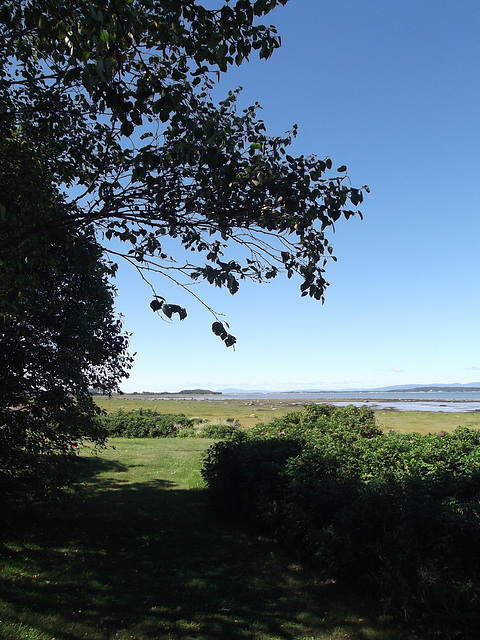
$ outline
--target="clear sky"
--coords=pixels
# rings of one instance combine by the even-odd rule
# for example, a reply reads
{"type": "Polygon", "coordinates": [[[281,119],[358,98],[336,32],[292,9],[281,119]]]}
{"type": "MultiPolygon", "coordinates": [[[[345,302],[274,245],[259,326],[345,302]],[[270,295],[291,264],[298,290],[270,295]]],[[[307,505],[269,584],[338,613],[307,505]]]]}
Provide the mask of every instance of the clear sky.
{"type": "Polygon", "coordinates": [[[213,318],[201,307],[166,283],[157,288],[169,301],[187,305],[189,316],[182,322],[165,323],[149,309],[150,292],[135,273],[122,266],[116,284],[118,288],[117,309],[122,313],[136,359],[130,378],[121,385],[124,391],[170,391],[198,387],[215,390],[229,388],[272,390],[370,388],[389,385],[470,382],[480,380],[479,212],[480,176],[480,2],[476,0],[342,0],[293,0],[268,15],[267,22],[277,25],[283,45],[269,61],[253,60],[227,74],[221,84],[221,93],[242,85],[241,106],[259,101],[269,134],[281,135],[296,122],[300,128],[294,152],[332,158],[335,167],[346,163],[354,186],[368,184],[372,190],[361,208],[365,219],[340,222],[331,238],[338,261],[328,266],[326,304],[300,297],[299,282],[282,278],[265,285],[245,284],[235,296],[207,286],[194,290],[226,318],[238,341],[236,350],[228,349],[210,331],[213,318]]]}

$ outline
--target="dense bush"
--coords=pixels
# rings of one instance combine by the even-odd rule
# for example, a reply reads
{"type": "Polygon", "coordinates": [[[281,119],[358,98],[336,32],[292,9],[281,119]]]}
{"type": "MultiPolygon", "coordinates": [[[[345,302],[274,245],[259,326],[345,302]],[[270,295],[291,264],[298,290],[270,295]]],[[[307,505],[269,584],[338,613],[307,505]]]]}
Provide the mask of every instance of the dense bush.
{"type": "Polygon", "coordinates": [[[153,410],[140,408],[142,409],[126,411],[122,409],[116,411],[102,416],[100,421],[110,436],[117,436],[137,438],[160,437],[168,437],[176,435],[181,428],[188,428],[193,426],[194,421],[183,415],[167,414],[161,414],[153,410]]]}
{"type": "Polygon", "coordinates": [[[205,423],[199,418],[188,418],[182,414],[163,414],[150,409],[141,409],[126,411],[122,409],[101,416],[99,421],[110,437],[152,438],[165,437],[195,437],[228,438],[238,432],[238,425],[221,423],[205,423]]]}
{"type": "Polygon", "coordinates": [[[327,569],[338,578],[356,582],[382,599],[385,614],[398,615],[423,626],[424,634],[444,638],[474,637],[480,621],[480,433],[460,427],[451,434],[413,434],[383,433],[375,424],[373,411],[365,408],[310,405],[302,412],[291,414],[267,424],[260,424],[234,440],[216,443],[207,453],[202,473],[208,487],[224,508],[229,502],[236,511],[265,527],[290,549],[305,560],[327,569]]]}
{"type": "Polygon", "coordinates": [[[228,439],[236,436],[239,432],[240,425],[237,423],[230,423],[227,418],[227,423],[217,422],[202,422],[195,428],[195,435],[198,437],[203,437],[219,439],[228,439]]]}

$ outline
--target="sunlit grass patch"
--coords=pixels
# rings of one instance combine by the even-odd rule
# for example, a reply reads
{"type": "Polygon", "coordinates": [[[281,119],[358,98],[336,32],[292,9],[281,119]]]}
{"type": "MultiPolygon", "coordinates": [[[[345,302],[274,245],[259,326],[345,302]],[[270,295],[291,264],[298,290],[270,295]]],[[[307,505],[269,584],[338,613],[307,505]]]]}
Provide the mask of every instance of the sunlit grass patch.
{"type": "Polygon", "coordinates": [[[451,432],[459,426],[476,429],[480,429],[480,413],[459,412],[415,411],[385,411],[379,410],[375,412],[377,422],[381,428],[387,430],[394,429],[400,432],[418,432],[423,433],[444,431],[451,432]]]}

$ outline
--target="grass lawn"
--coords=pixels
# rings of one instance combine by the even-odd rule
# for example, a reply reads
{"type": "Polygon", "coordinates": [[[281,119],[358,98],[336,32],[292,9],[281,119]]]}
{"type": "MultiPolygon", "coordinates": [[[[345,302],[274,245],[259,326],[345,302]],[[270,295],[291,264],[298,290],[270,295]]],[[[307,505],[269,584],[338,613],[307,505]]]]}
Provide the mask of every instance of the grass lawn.
{"type": "Polygon", "coordinates": [[[82,494],[71,494],[56,505],[33,505],[10,513],[0,548],[0,639],[5,640],[341,640],[406,640],[416,637],[388,627],[387,623],[375,614],[365,598],[287,559],[274,541],[251,534],[241,523],[229,523],[212,511],[200,475],[200,463],[209,439],[172,439],[140,440],[115,439],[114,446],[97,455],[84,454],[80,462],[85,478],[82,494]]]}

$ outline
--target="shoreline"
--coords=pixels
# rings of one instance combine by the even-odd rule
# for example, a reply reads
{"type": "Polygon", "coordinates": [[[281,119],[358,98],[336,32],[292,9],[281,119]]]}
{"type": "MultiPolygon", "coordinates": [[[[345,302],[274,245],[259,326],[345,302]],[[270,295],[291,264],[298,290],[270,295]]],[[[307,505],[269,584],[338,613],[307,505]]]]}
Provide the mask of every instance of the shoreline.
{"type": "Polygon", "coordinates": [[[480,400],[477,395],[476,399],[439,397],[433,398],[411,398],[399,397],[399,393],[392,397],[382,397],[366,396],[361,398],[348,396],[340,398],[334,395],[307,397],[302,394],[287,396],[282,393],[273,395],[253,394],[216,395],[155,395],[146,395],[128,394],[112,396],[101,401],[111,408],[117,402],[123,402],[127,405],[142,405],[146,407],[156,403],[160,405],[172,403],[180,408],[186,403],[198,406],[225,407],[237,405],[254,410],[265,411],[270,409],[275,411],[274,405],[279,409],[288,409],[299,410],[309,404],[332,404],[336,406],[346,406],[352,404],[358,407],[368,407],[375,411],[388,412],[409,412],[414,411],[438,413],[480,413],[480,400]]]}
{"type": "Polygon", "coordinates": [[[399,397],[385,398],[367,397],[363,398],[347,397],[342,398],[327,396],[307,398],[303,397],[295,398],[288,398],[277,396],[273,394],[266,396],[258,394],[246,394],[242,396],[239,394],[233,395],[188,395],[170,394],[172,395],[160,394],[144,395],[140,397],[138,395],[126,394],[116,396],[112,396],[113,401],[116,398],[125,400],[166,401],[194,401],[225,402],[237,401],[240,402],[246,401],[253,402],[272,402],[302,405],[309,404],[338,403],[354,403],[358,404],[371,403],[410,403],[443,404],[448,405],[453,403],[457,404],[476,403],[480,404],[480,399],[463,399],[427,398],[423,399],[417,398],[405,398],[399,397]]]}

